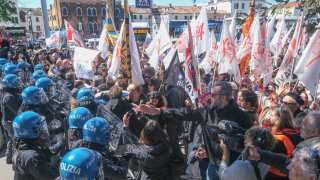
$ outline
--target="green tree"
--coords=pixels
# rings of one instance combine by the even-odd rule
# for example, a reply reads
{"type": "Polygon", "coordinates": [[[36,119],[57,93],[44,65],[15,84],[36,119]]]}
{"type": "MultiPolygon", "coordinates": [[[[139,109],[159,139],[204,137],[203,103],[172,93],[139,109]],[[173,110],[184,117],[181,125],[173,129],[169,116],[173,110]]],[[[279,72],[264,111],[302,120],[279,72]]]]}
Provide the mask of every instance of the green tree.
{"type": "Polygon", "coordinates": [[[0,0],[0,21],[10,21],[12,17],[11,15],[16,11],[16,8],[11,5],[8,0],[0,0]]]}

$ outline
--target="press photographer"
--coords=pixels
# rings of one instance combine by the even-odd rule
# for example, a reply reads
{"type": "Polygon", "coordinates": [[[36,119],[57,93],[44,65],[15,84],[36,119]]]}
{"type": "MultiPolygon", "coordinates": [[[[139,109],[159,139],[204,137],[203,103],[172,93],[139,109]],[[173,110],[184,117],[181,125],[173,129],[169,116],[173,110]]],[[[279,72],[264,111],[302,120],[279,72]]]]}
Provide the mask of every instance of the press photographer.
{"type": "MultiPolygon", "coordinates": [[[[223,152],[222,159],[219,169],[219,176],[221,180],[263,180],[271,166],[255,161],[251,161],[247,160],[247,149],[243,150],[242,154],[239,159],[230,165],[229,164],[229,158],[230,154],[228,145],[222,139],[220,145],[223,152]]],[[[250,145],[254,146],[259,149],[266,150],[270,150],[274,148],[275,144],[275,140],[272,135],[271,132],[266,129],[263,129],[255,127],[250,129],[246,132],[245,136],[244,145],[250,145]]]]}

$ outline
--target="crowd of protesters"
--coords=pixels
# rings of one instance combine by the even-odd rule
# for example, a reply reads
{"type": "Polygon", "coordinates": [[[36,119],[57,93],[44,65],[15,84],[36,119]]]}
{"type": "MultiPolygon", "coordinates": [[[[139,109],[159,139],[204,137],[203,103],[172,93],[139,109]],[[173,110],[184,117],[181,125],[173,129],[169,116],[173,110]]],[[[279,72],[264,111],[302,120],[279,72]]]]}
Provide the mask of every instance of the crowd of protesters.
{"type": "Polygon", "coordinates": [[[92,62],[93,80],[77,78],[73,65],[72,52],[66,47],[51,49],[36,47],[31,49],[17,48],[7,44],[1,47],[0,69],[1,73],[1,116],[0,149],[6,149],[6,164],[12,164],[15,179],[104,179],[157,179],[161,180],[187,179],[230,180],[241,179],[245,180],[320,179],[320,115],[318,99],[296,79],[283,82],[280,86],[272,82],[264,88],[261,80],[248,74],[239,82],[234,82],[230,74],[219,74],[215,72],[201,75],[202,92],[195,104],[182,87],[163,84],[164,68],[155,69],[147,64],[146,56],[141,55],[142,76],[145,84],[128,83],[125,72],[120,71],[116,80],[108,77],[108,62],[99,55],[92,62]],[[231,149],[225,140],[212,141],[209,125],[216,125],[227,120],[243,130],[243,139],[244,147],[240,149],[231,149]]]}

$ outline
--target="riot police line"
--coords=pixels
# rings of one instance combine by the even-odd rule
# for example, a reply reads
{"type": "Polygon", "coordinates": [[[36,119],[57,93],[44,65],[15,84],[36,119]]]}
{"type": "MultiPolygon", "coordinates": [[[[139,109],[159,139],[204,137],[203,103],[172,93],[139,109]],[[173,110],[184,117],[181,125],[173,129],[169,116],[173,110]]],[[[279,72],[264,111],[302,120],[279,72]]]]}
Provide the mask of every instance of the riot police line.
{"type": "Polygon", "coordinates": [[[122,120],[110,111],[99,105],[94,99],[90,88],[83,88],[78,91],[77,95],[77,99],[79,106],[70,112],[70,106],[71,96],[70,89],[66,88],[66,84],[65,80],[58,77],[53,77],[49,78],[43,71],[41,66],[35,66],[34,72],[29,71],[29,65],[24,62],[17,66],[12,63],[5,63],[1,65],[3,76],[1,83],[1,104],[2,120],[7,146],[6,154],[7,158],[6,160],[7,164],[13,164],[16,179],[52,179],[56,178],[60,175],[61,179],[79,178],[86,177],[90,179],[94,178],[103,179],[126,179],[124,178],[138,179],[140,175],[145,161],[147,157],[146,153],[139,154],[140,159],[142,156],[142,162],[135,172],[131,171],[128,174],[128,165],[129,161],[134,155],[126,152],[127,145],[132,145],[138,143],[138,138],[127,128],[123,126],[122,120]],[[87,166],[83,162],[90,162],[87,166]],[[68,159],[68,155],[74,157],[68,159]],[[98,169],[98,173],[93,173],[98,169]]]}

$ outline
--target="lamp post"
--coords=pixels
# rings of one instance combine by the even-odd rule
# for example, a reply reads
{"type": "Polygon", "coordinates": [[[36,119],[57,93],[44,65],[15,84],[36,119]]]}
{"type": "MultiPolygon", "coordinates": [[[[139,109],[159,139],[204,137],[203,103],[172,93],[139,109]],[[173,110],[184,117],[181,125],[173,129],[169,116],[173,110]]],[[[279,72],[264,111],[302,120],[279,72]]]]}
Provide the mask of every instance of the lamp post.
{"type": "Polygon", "coordinates": [[[29,29],[31,32],[31,38],[33,42],[34,40],[33,33],[32,18],[32,13],[33,15],[31,7],[28,11],[28,15],[29,29]]]}

